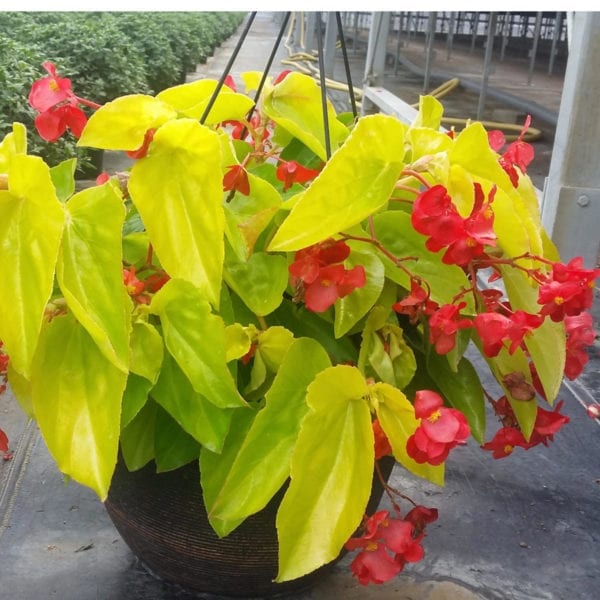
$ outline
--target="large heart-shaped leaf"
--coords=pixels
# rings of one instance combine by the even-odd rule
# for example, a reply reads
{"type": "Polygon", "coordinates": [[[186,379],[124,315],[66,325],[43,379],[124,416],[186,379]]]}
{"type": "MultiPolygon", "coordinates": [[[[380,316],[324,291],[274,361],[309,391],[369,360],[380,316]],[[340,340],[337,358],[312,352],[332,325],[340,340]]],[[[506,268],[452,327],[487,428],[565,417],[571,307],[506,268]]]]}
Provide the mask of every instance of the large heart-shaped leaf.
{"type": "Polygon", "coordinates": [[[126,383],[127,375],[106,358],[85,328],[70,315],[56,317],[43,329],[32,370],[31,389],[35,416],[47,446],[61,471],[80,483],[93,489],[103,501],[106,497],[117,458],[120,424],[121,400],[126,383]]]}
{"type": "Polygon", "coordinates": [[[132,169],[128,189],[144,223],[154,250],[162,265],[171,277],[185,279],[202,289],[214,306],[218,306],[224,251],[224,214],[222,204],[222,186],[219,135],[191,119],[180,119],[167,123],[156,132],[149,155],[135,163],[132,169]]]}
{"type": "Polygon", "coordinates": [[[374,461],[374,444],[369,405],[365,400],[367,388],[364,378],[355,367],[339,365],[320,372],[309,387],[307,401],[311,409],[303,421],[291,462],[291,482],[278,511],[277,522],[279,545],[279,569],[277,581],[285,581],[299,577],[336,558],[344,544],[361,522],[371,491],[374,461]]]}
{"type": "Polygon", "coordinates": [[[45,308],[52,293],[55,269],[65,216],[63,206],[58,200],[47,165],[38,157],[18,154],[12,157],[7,190],[0,191],[0,279],[0,335],[11,358],[12,367],[24,376],[29,378],[31,361],[37,344],[45,308]]]}
{"type": "Polygon", "coordinates": [[[360,120],[342,147],[333,155],[319,175],[299,198],[273,238],[268,249],[272,251],[283,250],[296,250],[319,242],[359,223],[368,216],[385,206],[403,167],[405,126],[393,117],[380,114],[365,117],[360,120]]]}

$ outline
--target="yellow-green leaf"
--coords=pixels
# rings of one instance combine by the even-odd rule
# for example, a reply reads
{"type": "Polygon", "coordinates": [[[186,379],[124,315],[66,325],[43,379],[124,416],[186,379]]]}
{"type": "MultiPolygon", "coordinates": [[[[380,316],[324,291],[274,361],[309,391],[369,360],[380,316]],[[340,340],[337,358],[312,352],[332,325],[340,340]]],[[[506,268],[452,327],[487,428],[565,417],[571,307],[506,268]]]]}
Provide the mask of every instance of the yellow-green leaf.
{"type": "Polygon", "coordinates": [[[32,394],[35,416],[45,441],[60,470],[78,482],[93,489],[103,501],[106,497],[116,462],[119,439],[121,400],[128,376],[107,359],[87,332],[71,315],[55,317],[43,330],[32,370],[32,394]]]}
{"type": "Polygon", "coordinates": [[[0,173],[8,173],[10,163],[13,157],[17,155],[24,155],[27,151],[27,144],[26,129],[23,124],[16,122],[13,125],[12,131],[8,133],[0,143],[0,173]]]}
{"type": "Polygon", "coordinates": [[[88,331],[106,357],[118,368],[127,373],[129,362],[129,317],[131,303],[123,284],[121,235],[125,212],[122,200],[111,185],[106,184],[83,190],[72,197],[66,204],[67,216],[57,266],[57,276],[59,285],[68,305],[77,319],[88,331]]]}
{"type": "Polygon", "coordinates": [[[150,311],[160,316],[166,346],[190,381],[195,391],[220,408],[242,406],[246,404],[238,391],[235,383],[226,363],[225,325],[221,317],[211,314],[210,306],[199,290],[187,281],[171,279],[155,295],[150,306],[150,311]]]}
{"type": "Polygon", "coordinates": [[[142,377],[155,384],[162,364],[164,347],[161,335],[153,325],[145,321],[136,321],[132,326],[130,345],[130,363],[129,367],[131,372],[142,377]]]}
{"type": "Polygon", "coordinates": [[[364,378],[355,367],[339,365],[320,372],[309,387],[307,401],[311,409],[303,420],[291,463],[291,482],[278,511],[277,522],[279,545],[279,570],[276,581],[284,581],[294,579],[312,571],[337,557],[343,545],[360,524],[371,492],[374,461],[373,436],[369,406],[365,399],[367,388],[364,378]]]}
{"type": "Polygon", "coordinates": [[[29,379],[31,361],[37,344],[45,308],[52,292],[55,268],[65,217],[63,206],[57,198],[48,167],[41,158],[18,154],[12,158],[7,190],[0,191],[0,307],[0,334],[15,370],[29,379]]]}
{"type": "MultiPolygon", "coordinates": [[[[325,144],[323,113],[320,88],[312,77],[296,72],[291,72],[281,82],[269,89],[264,98],[264,111],[266,115],[301,141],[323,160],[327,160],[325,144]]],[[[327,111],[332,153],[336,150],[348,134],[348,129],[337,119],[333,106],[328,99],[327,104],[327,111]]]]}
{"type": "MultiPolygon", "coordinates": [[[[202,117],[218,82],[211,79],[201,79],[196,81],[175,86],[164,90],[157,95],[157,99],[162,101],[171,106],[185,116],[196,120],[202,117]]],[[[227,120],[243,120],[254,104],[250,98],[242,94],[235,93],[227,86],[223,86],[220,91],[204,122],[207,125],[217,124],[227,120]]]]}
{"type": "Polygon", "coordinates": [[[403,166],[405,126],[394,117],[380,114],[362,118],[344,144],[331,158],[319,175],[299,198],[271,242],[268,250],[297,250],[323,240],[357,224],[386,205],[403,166]]]}
{"type": "Polygon", "coordinates": [[[89,146],[109,150],[136,150],[142,146],[146,132],[150,129],[156,129],[168,121],[177,117],[177,113],[175,109],[158,99],[147,95],[136,94],[123,96],[105,104],[93,113],[86,125],[78,142],[78,146],[89,146]]]}
{"type": "Polygon", "coordinates": [[[185,279],[200,288],[214,306],[218,306],[224,254],[224,214],[222,204],[222,178],[219,135],[191,119],[180,119],[167,123],[159,129],[154,137],[152,151],[133,166],[129,183],[129,191],[144,223],[154,250],[162,265],[171,277],[185,279]]]}
{"type": "Polygon", "coordinates": [[[408,439],[415,431],[419,424],[419,420],[415,417],[413,405],[400,390],[386,383],[375,383],[369,391],[375,404],[377,416],[382,427],[391,444],[394,456],[407,470],[416,475],[424,478],[438,485],[444,485],[444,464],[433,466],[426,463],[420,464],[414,461],[407,453],[406,446],[408,439]]]}

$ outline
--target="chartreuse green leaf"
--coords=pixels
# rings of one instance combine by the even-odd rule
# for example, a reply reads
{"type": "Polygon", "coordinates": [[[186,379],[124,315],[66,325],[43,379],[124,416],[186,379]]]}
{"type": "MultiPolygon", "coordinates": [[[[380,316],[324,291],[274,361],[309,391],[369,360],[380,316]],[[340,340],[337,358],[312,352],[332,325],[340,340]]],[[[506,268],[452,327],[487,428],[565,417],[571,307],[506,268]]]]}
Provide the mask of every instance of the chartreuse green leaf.
{"type": "MultiPolygon", "coordinates": [[[[263,71],[246,71],[239,74],[244,84],[246,93],[257,90],[263,75],[263,71]]],[[[270,81],[270,78],[267,78],[267,81],[270,81]]]]}
{"type": "Polygon", "coordinates": [[[373,253],[361,252],[354,249],[344,264],[349,270],[360,264],[364,268],[366,276],[366,283],[363,287],[355,289],[348,295],[338,300],[335,304],[335,313],[334,330],[336,338],[342,337],[369,311],[378,299],[383,289],[385,278],[384,266],[379,258],[373,253]]]}
{"type": "MultiPolygon", "coordinates": [[[[197,120],[202,117],[218,82],[211,79],[201,79],[196,81],[175,86],[162,91],[155,97],[171,106],[184,116],[197,120]]],[[[223,86],[220,91],[204,122],[207,125],[217,124],[227,120],[243,120],[255,103],[247,96],[233,92],[228,86],[223,86]]]]}
{"type": "Polygon", "coordinates": [[[243,519],[238,519],[231,521],[224,521],[215,517],[211,510],[215,500],[219,495],[233,463],[252,423],[258,412],[256,405],[250,405],[247,409],[234,411],[232,417],[229,433],[221,452],[217,454],[202,446],[200,453],[200,470],[203,498],[211,525],[219,537],[224,537],[232,531],[241,523],[243,519]]]}
{"type": "Polygon", "coordinates": [[[75,192],[75,173],[77,162],[78,161],[74,158],[63,161],[50,169],[50,174],[58,197],[61,202],[64,202],[70,198],[75,192]]]}
{"type": "Polygon", "coordinates": [[[157,406],[156,411],[156,416],[154,446],[156,469],[158,473],[174,470],[194,460],[198,459],[201,448],[201,446],[192,436],[185,432],[173,417],[165,410],[161,406],[157,406]]]}
{"type": "Polygon", "coordinates": [[[226,252],[223,277],[230,288],[239,296],[252,312],[259,316],[265,316],[274,311],[282,302],[283,293],[287,286],[289,277],[287,260],[284,256],[262,252],[253,253],[247,261],[240,261],[230,252],[226,252]]]}
{"type": "Polygon", "coordinates": [[[15,155],[25,155],[27,151],[27,139],[25,126],[21,123],[15,122],[13,124],[12,131],[7,134],[0,143],[0,173],[8,173],[10,162],[15,155]]]}
{"type": "Polygon", "coordinates": [[[431,95],[419,96],[419,108],[417,116],[413,123],[411,124],[411,128],[429,128],[437,131],[441,125],[441,121],[443,114],[443,106],[441,102],[431,95]]]}
{"type": "Polygon", "coordinates": [[[254,249],[257,239],[271,221],[273,217],[282,204],[283,200],[273,185],[252,173],[247,173],[250,186],[250,192],[248,196],[236,193],[232,199],[225,207],[229,225],[228,230],[228,240],[235,250],[239,260],[245,260],[254,249]]]}
{"type": "Polygon", "coordinates": [[[221,317],[211,313],[210,305],[199,290],[190,283],[182,280],[171,279],[153,297],[149,311],[160,316],[165,344],[171,354],[191,383],[195,392],[202,395],[219,408],[242,406],[246,404],[239,393],[226,363],[225,325],[221,317]]]}
{"type": "Polygon", "coordinates": [[[127,427],[145,405],[147,401],[149,392],[153,385],[149,380],[134,373],[130,372],[127,379],[127,384],[123,395],[121,413],[121,430],[127,427]]]}
{"type": "Polygon", "coordinates": [[[444,464],[433,466],[426,463],[420,464],[414,461],[408,454],[406,448],[408,438],[416,431],[420,421],[415,417],[414,408],[403,392],[383,381],[370,386],[371,401],[374,405],[378,419],[382,428],[389,440],[395,459],[410,472],[418,476],[426,479],[438,485],[444,485],[444,464]]]}
{"type": "MultiPolygon", "coordinates": [[[[565,330],[563,321],[558,323],[546,318],[540,327],[527,334],[523,339],[535,367],[548,401],[552,405],[558,394],[563,377],[566,353],[566,341],[565,330]]],[[[538,290],[521,271],[513,268],[503,268],[502,273],[507,293],[513,310],[521,309],[529,313],[538,313],[541,307],[537,302],[538,290]]]]}
{"type": "Polygon", "coordinates": [[[48,166],[38,157],[17,154],[12,158],[7,190],[0,190],[0,282],[0,337],[4,343],[14,369],[28,379],[30,374],[30,365],[38,340],[45,308],[52,292],[55,268],[65,217],[63,206],[59,201],[52,183],[48,166]]]}
{"type": "Polygon", "coordinates": [[[154,250],[163,267],[171,277],[186,279],[201,289],[214,306],[218,306],[224,251],[224,216],[222,204],[222,190],[219,135],[191,119],[180,119],[166,124],[155,133],[152,149],[148,156],[137,161],[132,169],[128,189],[145,225],[154,250]]]}
{"type": "Polygon", "coordinates": [[[132,324],[130,343],[130,363],[129,367],[131,372],[143,377],[154,384],[158,377],[162,363],[164,352],[164,347],[162,337],[155,327],[146,321],[138,320],[132,324]]]}
{"type": "Polygon", "coordinates": [[[297,250],[323,240],[359,223],[368,216],[385,206],[403,167],[404,143],[406,127],[395,118],[387,115],[378,114],[362,118],[344,144],[331,158],[319,175],[299,198],[289,215],[280,227],[270,244],[269,250],[297,250]]]}
{"type": "Polygon", "coordinates": [[[251,339],[247,329],[238,323],[234,323],[225,327],[225,332],[226,362],[238,359],[245,355],[250,349],[251,343],[251,339]]]}
{"type": "MultiPolygon", "coordinates": [[[[412,226],[410,215],[402,211],[387,211],[375,216],[374,221],[374,229],[376,237],[381,244],[398,259],[413,257],[415,260],[407,260],[404,264],[408,270],[424,279],[430,286],[432,299],[441,304],[450,303],[457,294],[464,289],[469,288],[470,284],[463,270],[457,266],[443,264],[441,259],[442,253],[434,254],[425,247],[426,237],[415,231],[412,226]]],[[[386,276],[408,290],[410,289],[410,280],[405,271],[396,267],[390,259],[380,254],[386,270],[386,276]]],[[[473,311],[473,304],[468,295],[463,298],[468,304],[465,310],[466,314],[473,311]]]]}
{"type": "Polygon", "coordinates": [[[336,558],[344,544],[360,524],[371,492],[374,462],[374,444],[369,404],[366,400],[368,391],[365,379],[357,368],[345,365],[340,365],[322,370],[310,385],[306,399],[310,409],[303,421],[291,461],[291,482],[278,511],[277,524],[279,547],[279,570],[276,581],[285,581],[297,578],[336,558]]]}
{"type": "Polygon", "coordinates": [[[259,412],[242,444],[222,486],[210,509],[211,517],[227,521],[245,518],[263,508],[282,485],[289,475],[289,465],[301,422],[308,409],[305,399],[307,387],[318,373],[331,365],[326,352],[317,342],[309,338],[301,338],[294,341],[285,355],[280,368],[267,394],[265,407],[259,412]]]}
{"type": "Polygon", "coordinates": [[[404,339],[402,329],[396,324],[389,322],[390,309],[383,306],[373,307],[364,326],[358,362],[358,366],[366,377],[371,377],[402,389],[411,381],[416,371],[416,360],[413,352],[404,339]]]}
{"type": "Polygon", "coordinates": [[[431,350],[427,356],[427,367],[429,375],[452,407],[461,411],[467,419],[472,435],[479,443],[483,443],[485,434],[485,401],[481,382],[474,367],[467,359],[463,358],[458,361],[456,370],[453,370],[446,357],[431,350]]]}
{"type": "Polygon", "coordinates": [[[131,309],[131,302],[123,285],[121,232],[125,214],[125,210],[121,199],[112,186],[106,184],[83,190],[72,197],[66,204],[67,217],[57,264],[57,277],[59,285],[68,305],[77,319],[87,330],[107,358],[118,368],[127,373],[129,366],[129,316],[131,309]]]}
{"type": "Polygon", "coordinates": [[[78,142],[78,146],[89,146],[107,150],[136,150],[142,146],[146,132],[150,129],[157,129],[167,122],[177,117],[177,112],[174,108],[158,99],[147,95],[136,94],[123,96],[105,104],[94,112],[87,123],[78,142]]]}
{"type": "MultiPolygon", "coordinates": [[[[320,88],[312,77],[296,72],[292,72],[276,85],[270,88],[265,94],[263,102],[263,109],[266,115],[301,141],[323,160],[327,160],[325,141],[325,132],[320,88]]],[[[331,148],[333,153],[348,135],[348,128],[338,121],[332,104],[328,99],[327,108],[331,148]]]]}
{"type": "Polygon", "coordinates": [[[85,328],[69,314],[54,318],[42,331],[32,369],[31,388],[35,416],[47,446],[61,471],[78,482],[93,489],[103,501],[106,497],[116,462],[119,438],[121,402],[126,383],[127,375],[106,358],[85,328]]]}
{"type": "Polygon", "coordinates": [[[133,471],[140,469],[155,457],[154,447],[157,406],[154,402],[148,401],[140,410],[127,426],[121,431],[120,442],[120,446],[123,457],[128,470],[133,471]]]}
{"type": "Polygon", "coordinates": [[[34,418],[33,405],[31,395],[31,383],[13,368],[11,361],[9,361],[7,373],[12,392],[19,405],[25,414],[29,417],[34,418]]]}
{"type": "Polygon", "coordinates": [[[229,428],[232,409],[225,409],[218,407],[194,390],[190,382],[169,353],[165,355],[159,378],[151,392],[152,398],[166,410],[179,424],[184,430],[201,444],[216,452],[220,451],[229,428]]]}

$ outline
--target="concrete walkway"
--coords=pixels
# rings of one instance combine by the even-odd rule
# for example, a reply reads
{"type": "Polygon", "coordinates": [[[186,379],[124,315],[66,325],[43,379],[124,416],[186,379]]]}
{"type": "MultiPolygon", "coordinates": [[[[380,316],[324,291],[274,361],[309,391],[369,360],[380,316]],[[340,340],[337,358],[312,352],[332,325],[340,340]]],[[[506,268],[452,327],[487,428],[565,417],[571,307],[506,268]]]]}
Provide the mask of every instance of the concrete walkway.
{"type": "MultiPolygon", "coordinates": [[[[348,571],[351,555],[344,558],[327,579],[311,592],[295,597],[299,600],[363,599],[398,600],[593,600],[600,589],[600,430],[597,422],[589,419],[578,401],[577,389],[566,387],[560,393],[571,421],[548,447],[519,452],[498,462],[471,442],[453,453],[447,467],[447,483],[443,489],[424,483],[396,468],[390,483],[424,505],[437,507],[441,518],[428,528],[424,560],[407,568],[396,580],[380,587],[361,587],[348,571]]],[[[93,492],[76,484],[64,484],[35,428],[21,414],[10,395],[0,399],[0,421],[10,436],[15,457],[0,466],[0,600],[190,600],[196,597],[150,576],[125,546],[93,492]]],[[[236,79],[241,71],[262,69],[280,27],[270,13],[259,14],[232,72],[236,79]]],[[[191,77],[219,77],[235,42],[235,36],[191,77]]],[[[592,356],[591,376],[582,386],[598,401],[598,356],[592,356]]],[[[286,51],[282,48],[271,72],[280,72],[286,51]]],[[[484,379],[485,366],[475,361],[484,379]]]]}

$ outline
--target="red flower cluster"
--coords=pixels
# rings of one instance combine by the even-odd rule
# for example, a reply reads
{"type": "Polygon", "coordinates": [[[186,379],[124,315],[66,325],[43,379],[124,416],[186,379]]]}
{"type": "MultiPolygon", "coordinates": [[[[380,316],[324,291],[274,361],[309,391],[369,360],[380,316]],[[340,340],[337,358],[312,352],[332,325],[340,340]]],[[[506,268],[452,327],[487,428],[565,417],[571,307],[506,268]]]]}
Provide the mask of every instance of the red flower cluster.
{"type": "Polygon", "coordinates": [[[163,271],[156,271],[141,281],[137,276],[136,269],[133,265],[127,268],[123,268],[123,281],[128,293],[134,300],[138,304],[149,304],[151,300],[151,294],[156,292],[171,278],[163,271]]]}
{"type": "Polygon", "coordinates": [[[294,261],[289,267],[292,287],[296,290],[295,297],[296,302],[303,299],[307,308],[314,312],[323,312],[333,305],[337,299],[345,297],[357,288],[363,287],[366,282],[366,275],[363,267],[359,265],[347,270],[342,263],[350,255],[350,248],[345,242],[340,240],[336,241],[331,238],[324,241],[296,252],[294,261]]]}
{"type": "Polygon", "coordinates": [[[423,558],[424,552],[421,543],[424,536],[425,525],[434,521],[438,518],[437,509],[433,509],[422,506],[416,506],[403,519],[390,517],[389,511],[383,510],[375,513],[364,522],[365,533],[359,537],[352,538],[345,543],[345,548],[350,551],[361,549],[360,553],[356,556],[351,564],[351,570],[363,586],[372,583],[380,584],[390,580],[401,572],[407,562],[417,562],[423,558]]]}
{"type": "Polygon", "coordinates": [[[445,461],[451,449],[460,443],[465,443],[470,434],[470,428],[464,415],[459,410],[443,407],[443,400],[439,394],[430,390],[421,390],[416,392],[414,405],[416,418],[422,419],[414,434],[407,440],[407,451],[409,456],[419,463],[428,463],[432,465],[438,465],[445,461]]]}
{"type": "MultiPolygon", "coordinates": [[[[514,187],[518,187],[519,175],[515,167],[517,167],[524,175],[528,166],[534,158],[534,150],[532,145],[522,140],[531,123],[531,117],[529,114],[526,119],[523,127],[516,141],[512,142],[507,148],[500,158],[499,163],[508,175],[514,187]]],[[[506,143],[503,133],[498,130],[488,131],[488,139],[490,146],[493,150],[499,151],[506,143]]]]}
{"type": "Polygon", "coordinates": [[[562,426],[570,421],[569,417],[560,413],[563,402],[558,402],[553,412],[537,407],[537,414],[532,434],[528,442],[520,429],[513,411],[507,398],[503,396],[497,401],[493,403],[494,409],[503,425],[496,433],[491,441],[481,445],[482,449],[490,451],[495,459],[503,458],[511,454],[516,446],[521,447],[527,450],[540,444],[547,446],[549,442],[553,440],[553,436],[562,426]]]}
{"type": "Polygon", "coordinates": [[[494,216],[491,206],[496,190],[495,186],[491,189],[487,202],[480,184],[474,183],[475,196],[472,211],[466,219],[461,216],[444,186],[436,185],[419,194],[414,203],[411,217],[412,225],[416,231],[429,237],[425,245],[431,252],[437,252],[443,248],[447,248],[442,260],[446,264],[454,264],[465,267],[471,260],[484,254],[484,246],[496,246],[496,235],[493,229],[494,216]]]}
{"type": "Polygon", "coordinates": [[[568,264],[556,263],[552,264],[552,273],[539,288],[538,303],[542,305],[541,314],[550,316],[553,321],[558,322],[562,321],[565,316],[574,316],[579,314],[584,310],[591,307],[593,302],[593,290],[596,278],[600,276],[600,269],[583,269],[583,257],[575,257],[568,264]]]}
{"type": "Polygon", "coordinates": [[[522,343],[525,335],[540,326],[545,318],[536,314],[530,314],[518,309],[510,317],[494,312],[487,312],[476,315],[474,319],[474,326],[483,344],[483,350],[487,357],[496,357],[506,342],[510,342],[509,353],[513,354],[522,343]]]}
{"type": "Polygon", "coordinates": [[[59,77],[56,72],[56,66],[50,62],[44,62],[42,66],[48,72],[48,76],[42,77],[33,83],[28,99],[31,106],[39,112],[35,120],[35,125],[40,137],[49,142],[54,142],[69,129],[75,136],[79,137],[87,121],[86,115],[77,105],[82,102],[90,105],[94,105],[74,95],[70,79],[59,77]]]}
{"type": "Polygon", "coordinates": [[[593,344],[596,334],[593,328],[593,322],[591,314],[587,312],[583,312],[578,315],[565,317],[566,341],[566,359],[564,372],[566,377],[572,380],[576,379],[582,372],[589,359],[589,355],[584,348],[593,344]]]}
{"type": "Polygon", "coordinates": [[[291,187],[293,183],[306,183],[316,177],[321,172],[318,170],[310,169],[305,167],[294,161],[281,161],[276,171],[276,176],[278,180],[284,182],[283,191],[285,191],[291,187]]]}
{"type": "Polygon", "coordinates": [[[457,332],[461,329],[467,328],[472,326],[472,321],[469,319],[464,319],[460,317],[460,310],[466,307],[466,303],[462,302],[457,305],[451,304],[444,305],[432,313],[429,321],[430,333],[430,342],[435,345],[435,351],[439,354],[446,354],[454,348],[456,339],[457,332]]]}
{"type": "Polygon", "coordinates": [[[408,316],[411,323],[414,324],[419,320],[422,315],[431,316],[438,308],[438,304],[429,298],[429,294],[420,284],[415,278],[411,278],[411,291],[406,297],[392,305],[392,309],[398,313],[403,314],[408,316]]]}

